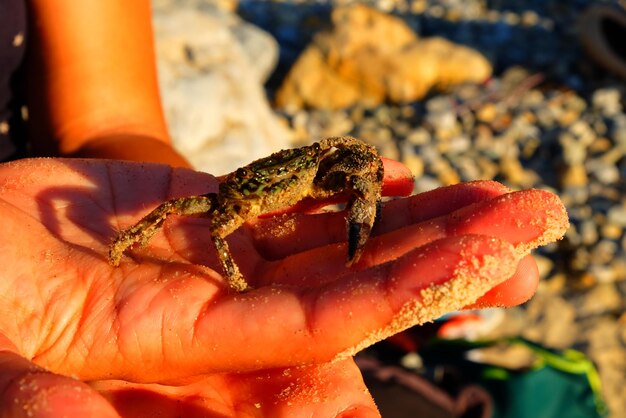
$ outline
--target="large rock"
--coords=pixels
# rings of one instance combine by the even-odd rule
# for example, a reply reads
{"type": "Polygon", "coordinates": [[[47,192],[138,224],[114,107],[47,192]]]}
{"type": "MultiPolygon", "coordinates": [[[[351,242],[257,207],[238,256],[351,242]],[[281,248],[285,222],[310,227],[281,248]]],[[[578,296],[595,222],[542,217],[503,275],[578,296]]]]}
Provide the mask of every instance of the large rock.
{"type": "Polygon", "coordinates": [[[279,149],[289,147],[289,132],[271,111],[262,86],[265,79],[272,71],[277,61],[278,49],[276,43],[269,35],[228,12],[201,5],[190,6],[176,2],[155,2],[153,16],[155,32],[159,80],[163,103],[170,132],[175,146],[196,168],[215,174],[224,174],[279,149]]]}
{"type": "Polygon", "coordinates": [[[421,98],[432,88],[467,82],[480,82],[491,76],[491,64],[479,53],[466,47],[454,44],[442,38],[418,39],[417,35],[401,20],[361,4],[336,8],[332,14],[333,29],[318,34],[313,41],[303,52],[287,76],[276,97],[276,105],[291,111],[306,107],[333,109],[342,108],[358,103],[368,106],[374,106],[386,100],[394,102],[407,102],[421,98]]]}

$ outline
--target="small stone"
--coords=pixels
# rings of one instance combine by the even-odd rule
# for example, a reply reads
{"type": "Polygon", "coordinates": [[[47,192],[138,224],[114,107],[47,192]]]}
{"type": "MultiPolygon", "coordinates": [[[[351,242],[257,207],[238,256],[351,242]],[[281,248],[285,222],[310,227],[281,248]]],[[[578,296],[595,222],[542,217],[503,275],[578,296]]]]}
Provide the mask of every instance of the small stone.
{"type": "Polygon", "coordinates": [[[620,92],[614,88],[605,88],[603,89],[599,89],[594,92],[591,100],[593,108],[599,111],[606,116],[611,116],[621,112],[622,111],[621,98],[620,92]]]}
{"type": "Polygon", "coordinates": [[[541,91],[536,89],[532,89],[523,96],[520,101],[520,106],[523,108],[532,108],[539,107],[544,105],[545,97],[544,93],[541,91]]]}
{"type": "Polygon", "coordinates": [[[620,179],[620,174],[618,168],[614,165],[610,165],[600,159],[593,159],[586,162],[586,166],[588,173],[592,175],[596,178],[603,184],[610,184],[617,183],[620,179]]]}
{"type": "Polygon", "coordinates": [[[542,128],[550,129],[554,127],[556,121],[554,113],[548,108],[542,108],[538,109],[536,114],[538,123],[542,128]]]}
{"type": "Polygon", "coordinates": [[[396,140],[400,140],[406,138],[407,135],[411,132],[413,128],[411,124],[407,122],[401,120],[397,120],[399,121],[394,122],[392,126],[396,140]]]}
{"type": "Polygon", "coordinates": [[[524,188],[532,186],[536,178],[523,168],[522,164],[517,158],[503,157],[500,164],[500,170],[509,184],[518,185],[524,188]]]}
{"type": "Polygon", "coordinates": [[[531,158],[540,147],[541,145],[541,140],[537,137],[533,138],[528,138],[523,144],[521,151],[521,156],[526,159],[531,158]]]}
{"type": "Polygon", "coordinates": [[[577,187],[563,187],[561,190],[561,199],[566,207],[571,208],[576,206],[585,204],[588,200],[591,194],[589,188],[576,186],[577,187]]]}
{"type": "Polygon", "coordinates": [[[558,348],[566,348],[571,346],[574,342],[578,333],[578,328],[575,321],[576,317],[576,310],[572,304],[560,297],[551,295],[550,296],[545,295],[535,295],[528,303],[527,309],[528,313],[528,325],[523,332],[523,336],[532,340],[541,342],[551,347],[558,348]]]}
{"type": "Polygon", "coordinates": [[[476,163],[480,170],[480,175],[476,178],[481,179],[494,179],[499,172],[499,168],[496,162],[495,162],[490,159],[482,156],[476,159],[476,163]]]}
{"type": "Polygon", "coordinates": [[[586,168],[581,164],[576,164],[567,167],[561,176],[561,184],[563,188],[568,188],[585,187],[589,182],[586,168]]]}
{"type": "Polygon", "coordinates": [[[590,256],[591,261],[595,264],[607,264],[611,262],[615,256],[618,249],[618,244],[614,241],[609,239],[603,238],[593,247],[590,256]]]}
{"type": "Polygon", "coordinates": [[[566,274],[558,273],[554,275],[547,278],[540,282],[539,286],[540,290],[544,291],[548,293],[557,294],[561,292],[565,289],[567,281],[566,274]]]}
{"type": "Polygon", "coordinates": [[[471,142],[468,136],[464,135],[459,135],[452,138],[447,142],[446,147],[445,153],[448,154],[454,154],[452,155],[461,154],[467,152],[471,147],[471,142]]]}
{"type": "Polygon", "coordinates": [[[535,12],[531,10],[527,10],[523,12],[522,11],[521,20],[521,24],[528,27],[529,26],[536,26],[539,22],[540,18],[538,14],[535,12]]]}
{"type": "Polygon", "coordinates": [[[431,140],[431,135],[426,128],[419,127],[414,129],[407,135],[406,140],[410,143],[414,145],[423,145],[428,144],[431,140]]]}
{"type": "Polygon", "coordinates": [[[480,108],[477,113],[477,117],[479,121],[486,122],[488,123],[493,121],[496,117],[498,112],[497,113],[497,108],[495,104],[491,103],[487,103],[480,108]]]}
{"type": "Polygon", "coordinates": [[[437,174],[438,180],[445,186],[456,184],[458,184],[461,180],[459,176],[450,164],[446,160],[442,159],[438,159],[432,166],[433,171],[437,174]]]}
{"type": "Polygon", "coordinates": [[[591,145],[596,138],[596,134],[586,121],[579,120],[579,115],[578,111],[575,117],[575,122],[571,123],[571,125],[568,130],[573,134],[577,141],[584,145],[588,146],[591,145]]]}
{"type": "Polygon", "coordinates": [[[410,11],[412,14],[416,14],[418,15],[423,13],[427,10],[428,6],[428,4],[427,0],[413,0],[410,7],[410,11]]]}
{"type": "Polygon", "coordinates": [[[575,282],[573,283],[573,287],[578,290],[587,290],[597,285],[597,278],[592,274],[588,272],[584,271],[581,275],[577,277],[575,282]]]}
{"type": "Polygon", "coordinates": [[[455,159],[455,165],[461,177],[464,181],[466,180],[489,179],[484,176],[474,158],[467,156],[457,156],[455,159]]]}
{"type": "Polygon", "coordinates": [[[400,116],[403,118],[407,119],[411,118],[416,115],[415,114],[415,109],[413,106],[409,105],[405,105],[400,107],[400,116]]]}
{"type": "Polygon", "coordinates": [[[413,174],[414,178],[418,178],[422,176],[424,172],[424,163],[421,157],[413,153],[409,153],[411,154],[405,156],[402,161],[407,167],[411,172],[413,174]]]}
{"type": "Polygon", "coordinates": [[[587,158],[587,147],[566,133],[564,133],[559,137],[561,143],[563,160],[570,165],[582,165],[587,158]]]}
{"type": "Polygon", "coordinates": [[[611,141],[605,137],[596,137],[594,141],[591,144],[588,149],[590,153],[604,153],[612,149],[613,145],[611,141]]]}
{"type": "Polygon", "coordinates": [[[608,312],[615,311],[623,307],[622,299],[614,284],[610,283],[600,283],[585,293],[577,307],[578,314],[583,317],[602,314],[608,312]]]}
{"type": "Polygon", "coordinates": [[[364,119],[365,111],[365,107],[357,105],[350,110],[350,119],[356,124],[357,124],[361,123],[364,119]]]}
{"type": "Polygon", "coordinates": [[[554,268],[554,262],[550,258],[537,254],[533,254],[533,258],[538,266],[540,279],[546,279],[554,268]]]}
{"type": "Polygon", "coordinates": [[[460,125],[457,121],[456,115],[451,109],[446,111],[430,112],[427,115],[426,120],[435,130],[437,138],[441,140],[446,140],[460,133],[461,129],[460,125]]]}
{"type": "Polygon", "coordinates": [[[434,18],[443,18],[445,15],[445,9],[442,5],[434,4],[436,5],[432,5],[426,10],[426,14],[434,18]]]}
{"type": "Polygon", "coordinates": [[[587,245],[591,245],[597,242],[599,237],[597,225],[594,221],[588,219],[584,219],[581,224],[579,228],[582,244],[587,245]]]}
{"type": "Polygon", "coordinates": [[[485,16],[488,22],[490,22],[494,23],[500,20],[501,16],[500,12],[498,10],[494,9],[490,9],[485,16]]]}
{"type": "Polygon", "coordinates": [[[520,16],[516,13],[510,12],[506,11],[508,12],[504,12],[503,16],[503,20],[506,24],[514,26],[519,24],[521,20],[520,16]]]}
{"type": "Polygon", "coordinates": [[[589,267],[589,273],[593,276],[597,283],[613,283],[619,280],[618,271],[613,268],[612,264],[602,265],[594,264],[589,267]]]}
{"type": "Polygon", "coordinates": [[[610,208],[607,214],[607,221],[614,224],[618,225],[622,227],[626,227],[626,203],[623,202],[619,205],[615,205],[610,208]]]}
{"type": "Polygon", "coordinates": [[[403,356],[400,362],[402,365],[404,367],[411,370],[420,370],[423,366],[423,361],[421,357],[415,352],[411,352],[403,356]]]}
{"type": "Polygon", "coordinates": [[[512,115],[508,112],[504,112],[506,113],[500,113],[495,119],[492,123],[492,126],[495,131],[500,131],[500,132],[504,131],[512,125],[513,119],[512,115]]]}
{"type": "Polygon", "coordinates": [[[421,193],[435,189],[442,186],[442,183],[435,178],[429,175],[423,175],[419,178],[415,178],[415,184],[414,193],[421,193]]]}
{"type": "Polygon", "coordinates": [[[456,9],[449,9],[446,14],[446,20],[447,20],[451,22],[458,23],[462,18],[462,14],[460,10],[456,9]]]}
{"type": "MultiPolygon", "coordinates": [[[[580,239],[576,240],[571,238],[573,234],[565,234],[569,242],[573,245],[578,247],[575,250],[569,260],[570,264],[570,268],[575,271],[586,271],[590,263],[590,255],[588,250],[583,247],[579,247],[580,244],[580,239]]],[[[574,228],[570,228],[571,231],[574,228]]]]}
{"type": "Polygon", "coordinates": [[[614,223],[607,223],[602,226],[601,231],[602,237],[611,240],[619,240],[622,236],[624,229],[623,227],[614,223]]]}

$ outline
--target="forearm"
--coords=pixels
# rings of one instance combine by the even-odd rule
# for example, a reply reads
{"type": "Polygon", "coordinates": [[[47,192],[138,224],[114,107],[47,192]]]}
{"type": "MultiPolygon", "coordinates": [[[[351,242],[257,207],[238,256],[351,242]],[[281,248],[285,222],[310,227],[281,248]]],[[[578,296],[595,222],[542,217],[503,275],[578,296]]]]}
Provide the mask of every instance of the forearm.
{"type": "Polygon", "coordinates": [[[111,158],[141,160],[176,161],[179,166],[187,163],[176,152],[168,149],[170,142],[160,102],[155,64],[150,15],[150,4],[148,0],[83,2],[72,0],[30,0],[31,24],[29,54],[27,61],[28,100],[33,151],[37,154],[56,155],[107,156],[111,158]]]}

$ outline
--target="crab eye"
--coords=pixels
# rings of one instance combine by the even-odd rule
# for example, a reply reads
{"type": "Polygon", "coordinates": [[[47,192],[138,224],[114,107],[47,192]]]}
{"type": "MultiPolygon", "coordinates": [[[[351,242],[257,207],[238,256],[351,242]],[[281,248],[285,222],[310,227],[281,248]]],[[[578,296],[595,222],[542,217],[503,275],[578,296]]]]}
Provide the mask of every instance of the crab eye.
{"type": "Polygon", "coordinates": [[[247,169],[242,167],[236,170],[236,176],[241,178],[245,178],[250,176],[250,171],[247,169]]]}

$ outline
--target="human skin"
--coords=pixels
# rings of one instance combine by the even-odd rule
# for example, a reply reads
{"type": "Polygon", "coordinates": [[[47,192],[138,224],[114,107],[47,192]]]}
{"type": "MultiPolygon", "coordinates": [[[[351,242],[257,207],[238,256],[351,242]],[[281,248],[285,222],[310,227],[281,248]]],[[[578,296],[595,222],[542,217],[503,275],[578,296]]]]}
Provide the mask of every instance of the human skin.
{"type": "Polygon", "coordinates": [[[152,32],[149,0],[126,1],[122,0],[90,1],[60,0],[27,0],[29,16],[29,29],[27,41],[27,52],[24,69],[29,121],[29,142],[34,155],[51,156],[76,156],[159,162],[181,167],[189,167],[189,163],[171,147],[159,95],[152,32]]]}
{"type": "Polygon", "coordinates": [[[172,217],[145,248],[131,250],[118,269],[107,264],[107,248],[114,235],[166,199],[215,191],[218,180],[207,174],[160,165],[127,163],[117,161],[34,159],[0,165],[0,217],[4,220],[0,239],[0,417],[115,416],[256,417],[375,417],[379,415],[350,356],[358,349],[414,325],[468,305],[511,306],[529,298],[537,285],[537,268],[527,254],[530,249],[561,237],[567,226],[566,212],[556,195],[534,190],[513,193],[495,182],[467,183],[387,203],[360,262],[348,270],[345,265],[345,219],[343,213],[291,213],[278,218],[288,228],[276,236],[277,217],[259,219],[244,226],[228,237],[234,257],[254,289],[242,294],[230,291],[224,281],[208,234],[202,232],[207,220],[172,217]]]}

